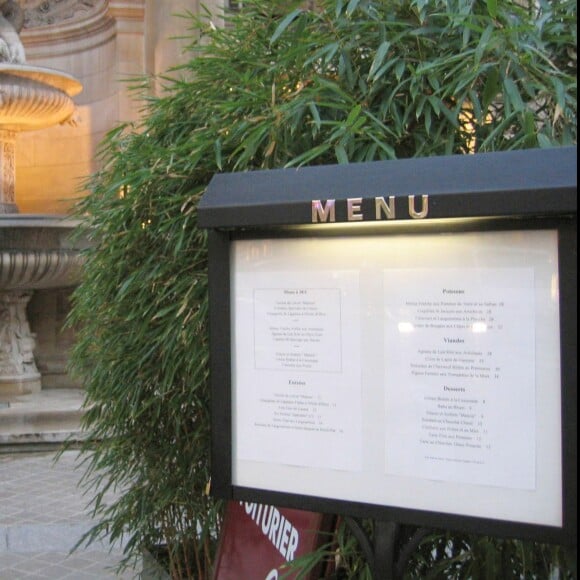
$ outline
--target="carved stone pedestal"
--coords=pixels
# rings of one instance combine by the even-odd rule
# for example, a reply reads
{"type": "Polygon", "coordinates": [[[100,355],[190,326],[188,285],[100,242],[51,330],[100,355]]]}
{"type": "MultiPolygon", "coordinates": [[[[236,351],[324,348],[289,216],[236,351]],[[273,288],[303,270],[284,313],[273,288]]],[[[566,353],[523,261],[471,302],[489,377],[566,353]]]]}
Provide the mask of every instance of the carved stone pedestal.
{"type": "Polygon", "coordinates": [[[8,131],[0,129],[0,214],[18,213],[18,209],[14,201],[15,151],[15,145],[16,133],[13,131],[8,131]]]}
{"type": "MultiPolygon", "coordinates": [[[[50,342],[43,361],[33,358],[34,349],[41,341],[42,329],[46,330],[47,316],[39,316],[37,294],[28,308],[33,292],[44,293],[75,287],[79,280],[82,267],[81,246],[78,241],[73,242],[70,235],[77,222],[48,216],[29,216],[21,214],[0,215],[0,396],[7,394],[37,392],[41,387],[42,361],[45,366],[51,366],[58,347],[50,342]],[[36,313],[36,325],[30,326],[28,316],[31,309],[36,313]],[[40,333],[38,339],[31,329],[40,333]],[[45,323],[39,325],[39,319],[45,323]]],[[[62,310],[65,306],[55,302],[52,308],[58,307],[62,310]]],[[[48,326],[49,334],[57,332],[55,328],[48,326]]],[[[65,313],[59,313],[59,321],[64,321],[65,313]]],[[[54,374],[55,368],[48,368],[49,372],[54,374]]],[[[50,303],[40,302],[49,308],[50,303]]]]}
{"type": "Polygon", "coordinates": [[[31,292],[21,291],[1,291],[0,296],[0,395],[23,394],[39,392],[41,388],[41,376],[36,366],[33,355],[35,344],[35,338],[30,329],[26,314],[26,308],[31,296],[31,292]]]}

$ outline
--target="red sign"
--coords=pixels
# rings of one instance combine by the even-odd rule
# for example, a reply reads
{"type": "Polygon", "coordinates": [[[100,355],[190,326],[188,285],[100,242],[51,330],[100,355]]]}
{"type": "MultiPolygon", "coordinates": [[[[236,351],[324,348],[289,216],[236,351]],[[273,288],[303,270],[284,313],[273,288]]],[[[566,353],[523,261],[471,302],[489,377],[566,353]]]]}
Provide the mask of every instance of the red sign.
{"type": "MultiPolygon", "coordinates": [[[[301,556],[312,552],[330,538],[321,532],[332,532],[332,518],[318,513],[300,510],[288,509],[248,502],[232,502],[228,503],[222,529],[214,576],[214,580],[277,580],[287,569],[283,570],[283,566],[301,556]]],[[[320,578],[319,570],[302,578],[309,579],[320,578]]],[[[284,578],[295,578],[299,571],[295,573],[284,578]]]]}

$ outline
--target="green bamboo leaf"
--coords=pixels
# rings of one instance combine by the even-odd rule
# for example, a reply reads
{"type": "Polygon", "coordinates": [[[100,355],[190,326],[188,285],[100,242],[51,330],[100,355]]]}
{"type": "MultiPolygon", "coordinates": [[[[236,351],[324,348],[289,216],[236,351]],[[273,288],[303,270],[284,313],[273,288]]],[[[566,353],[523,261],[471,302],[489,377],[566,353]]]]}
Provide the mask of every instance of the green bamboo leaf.
{"type": "Polygon", "coordinates": [[[499,93],[500,87],[500,76],[497,66],[489,69],[483,92],[482,101],[482,105],[483,113],[486,114],[490,105],[499,93]]]}
{"type": "Polygon", "coordinates": [[[387,62],[377,71],[376,72],[374,76],[373,82],[377,82],[379,80],[398,62],[398,58],[392,58],[387,62]]]}
{"type": "Polygon", "coordinates": [[[359,117],[354,123],[351,127],[351,132],[353,133],[357,133],[366,124],[367,120],[364,116],[359,116],[359,117]]]}
{"type": "Polygon", "coordinates": [[[330,143],[325,142],[304,152],[297,156],[289,160],[283,167],[290,167],[301,166],[311,162],[323,156],[328,152],[331,147],[330,143]]]}
{"type": "Polygon", "coordinates": [[[335,147],[335,153],[337,160],[339,164],[347,164],[349,163],[349,159],[345,148],[342,144],[337,144],[335,147]]]}
{"type": "Polygon", "coordinates": [[[467,26],[465,26],[463,30],[462,41],[462,47],[465,48],[469,43],[471,36],[471,29],[467,26]]]}
{"type": "Polygon", "coordinates": [[[560,79],[555,76],[552,76],[551,80],[556,96],[556,101],[560,108],[564,110],[566,103],[566,93],[565,88],[563,83],[560,79]]]}
{"type": "Polygon", "coordinates": [[[281,21],[276,30],[270,39],[270,44],[273,44],[284,32],[293,21],[302,13],[302,9],[296,9],[290,13],[281,21]]]}
{"type": "Polygon", "coordinates": [[[427,107],[424,112],[424,122],[426,133],[429,135],[431,128],[432,119],[431,114],[431,108],[427,107]]]}
{"type": "Polygon", "coordinates": [[[497,16],[498,5],[497,0],[486,0],[487,9],[489,14],[492,18],[496,18],[497,16]]]}
{"type": "Polygon", "coordinates": [[[214,147],[216,160],[216,164],[220,171],[223,169],[222,156],[222,150],[221,143],[220,139],[216,139],[214,143],[214,147]]]}
{"type": "Polygon", "coordinates": [[[350,16],[356,9],[359,4],[360,0],[350,0],[347,6],[346,12],[347,16],[350,16]]]}
{"type": "Polygon", "coordinates": [[[478,92],[474,90],[470,90],[468,93],[468,98],[472,108],[474,116],[478,123],[484,123],[485,121],[478,92]]]}
{"type": "Polygon", "coordinates": [[[315,127],[319,130],[321,126],[321,119],[319,111],[315,103],[311,101],[308,105],[311,114],[314,122],[315,127]]]}
{"type": "Polygon", "coordinates": [[[536,125],[534,116],[531,111],[526,111],[524,114],[524,119],[523,128],[526,135],[528,139],[535,138],[536,129],[536,125]]]}
{"type": "Polygon", "coordinates": [[[525,109],[525,105],[522,99],[519,91],[515,82],[510,78],[505,78],[503,82],[505,93],[509,99],[509,100],[515,111],[522,111],[525,109]]]}
{"type": "Polygon", "coordinates": [[[417,121],[420,117],[423,111],[424,106],[427,101],[427,99],[425,95],[421,95],[418,99],[416,104],[415,115],[417,121]]]}
{"type": "Polygon", "coordinates": [[[390,48],[391,44],[389,41],[383,41],[377,50],[369,71],[368,76],[368,80],[374,79],[374,76],[377,71],[382,65],[385,58],[390,48]]]}
{"type": "Polygon", "coordinates": [[[440,81],[438,77],[434,74],[430,74],[426,76],[429,83],[429,84],[435,92],[436,92],[440,90],[440,81]]]}
{"type": "Polygon", "coordinates": [[[480,62],[486,50],[488,49],[490,41],[494,31],[494,26],[491,24],[486,27],[486,28],[482,34],[474,55],[475,64],[478,65],[480,62]]]}
{"type": "Polygon", "coordinates": [[[406,67],[406,64],[404,60],[399,60],[401,61],[398,61],[395,67],[395,75],[398,81],[400,81],[402,77],[406,67]]]}
{"type": "Polygon", "coordinates": [[[351,110],[345,122],[346,126],[352,126],[358,118],[360,115],[362,108],[363,107],[359,104],[358,104],[351,110]]]}
{"type": "Polygon", "coordinates": [[[437,97],[430,95],[427,97],[432,108],[436,115],[439,116],[442,107],[444,108],[445,106],[438,97],[437,97]]]}
{"type": "Polygon", "coordinates": [[[175,307],[173,304],[162,309],[155,313],[151,319],[152,321],[163,317],[167,315],[168,314],[174,313],[175,307]]]}
{"type": "Polygon", "coordinates": [[[450,108],[443,103],[440,110],[447,119],[454,127],[458,128],[459,126],[458,115],[458,111],[450,108]]]}

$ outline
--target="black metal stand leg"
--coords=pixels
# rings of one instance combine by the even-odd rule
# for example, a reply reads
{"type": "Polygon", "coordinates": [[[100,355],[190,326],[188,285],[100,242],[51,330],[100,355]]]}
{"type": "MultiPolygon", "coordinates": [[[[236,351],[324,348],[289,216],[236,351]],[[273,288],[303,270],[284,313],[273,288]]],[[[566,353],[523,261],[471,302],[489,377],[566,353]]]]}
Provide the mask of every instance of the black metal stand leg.
{"type": "Polygon", "coordinates": [[[388,522],[375,520],[373,523],[374,527],[374,543],[372,544],[366,532],[359,521],[353,518],[346,518],[346,521],[357,540],[368,562],[371,569],[372,576],[374,580],[396,580],[395,553],[395,547],[399,526],[394,522],[388,522]]]}
{"type": "Polygon", "coordinates": [[[395,555],[395,548],[399,527],[395,522],[387,522],[374,520],[374,565],[372,569],[374,580],[396,580],[395,555]]]}
{"type": "Polygon", "coordinates": [[[431,532],[427,528],[418,528],[413,535],[400,549],[397,554],[397,546],[399,538],[400,528],[399,524],[391,521],[373,520],[374,534],[374,541],[372,542],[360,521],[354,518],[347,517],[346,522],[359,544],[369,564],[373,580],[398,580],[403,577],[406,564],[423,539],[431,532]]]}

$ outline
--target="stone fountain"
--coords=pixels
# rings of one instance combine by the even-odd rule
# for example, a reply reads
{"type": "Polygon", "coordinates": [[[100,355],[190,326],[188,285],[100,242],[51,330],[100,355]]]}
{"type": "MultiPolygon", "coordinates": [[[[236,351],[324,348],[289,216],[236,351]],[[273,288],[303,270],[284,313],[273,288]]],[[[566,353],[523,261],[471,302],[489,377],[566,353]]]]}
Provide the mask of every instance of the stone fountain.
{"type": "Polygon", "coordinates": [[[34,360],[35,336],[31,331],[27,315],[27,305],[35,289],[65,288],[78,282],[82,260],[78,250],[70,240],[71,229],[77,224],[62,216],[33,215],[21,214],[15,200],[15,144],[18,132],[38,130],[69,121],[76,109],[72,98],[82,90],[81,84],[70,75],[51,69],[27,65],[19,35],[24,20],[21,6],[14,0],[0,0],[0,396],[38,392],[41,388],[41,376],[34,360]]]}

